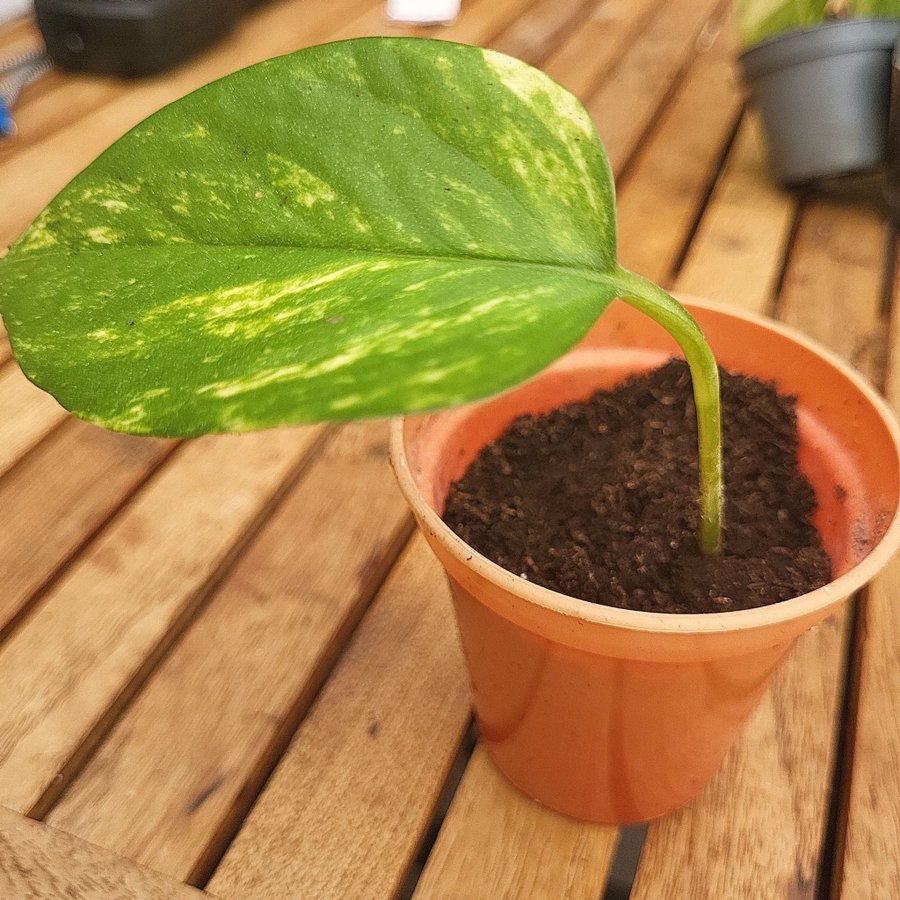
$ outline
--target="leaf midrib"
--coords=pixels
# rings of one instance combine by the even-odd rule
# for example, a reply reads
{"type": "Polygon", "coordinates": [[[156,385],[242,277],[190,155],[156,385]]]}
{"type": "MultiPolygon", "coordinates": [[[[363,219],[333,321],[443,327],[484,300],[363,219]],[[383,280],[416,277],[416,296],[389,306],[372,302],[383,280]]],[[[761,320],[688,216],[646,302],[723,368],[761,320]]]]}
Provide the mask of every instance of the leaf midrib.
{"type": "Polygon", "coordinates": [[[56,256],[66,258],[84,254],[110,254],[118,252],[143,252],[154,251],[177,252],[182,249],[186,251],[198,251],[220,249],[238,252],[254,250],[286,250],[300,252],[326,252],[341,256],[368,256],[382,259],[393,258],[425,262],[434,261],[443,261],[461,264],[485,264],[532,269],[544,269],[574,275],[590,281],[608,283],[615,280],[615,269],[605,270],[562,263],[532,261],[492,256],[465,256],[436,253],[420,254],[392,250],[388,251],[314,245],[306,246],[287,244],[234,244],[203,242],[177,242],[168,244],[139,244],[124,246],[96,246],[77,248],[50,248],[27,251],[0,261],[4,265],[19,263],[56,256]]]}

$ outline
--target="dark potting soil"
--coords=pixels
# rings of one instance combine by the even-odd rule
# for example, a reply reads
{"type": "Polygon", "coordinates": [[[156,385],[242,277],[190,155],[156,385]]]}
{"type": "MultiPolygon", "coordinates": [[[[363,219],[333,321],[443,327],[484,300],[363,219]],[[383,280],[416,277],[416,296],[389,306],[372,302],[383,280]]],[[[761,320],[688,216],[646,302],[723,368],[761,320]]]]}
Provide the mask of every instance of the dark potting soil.
{"type": "Polygon", "coordinates": [[[584,600],[638,610],[683,613],[717,612],[758,607],[796,596],[830,581],[830,563],[810,518],[815,506],[814,491],[796,466],[797,437],[794,398],[779,396],[771,384],[722,371],[723,438],[726,493],[724,551],[719,557],[702,556],[697,546],[698,504],[695,415],[689,374],[685,363],[674,360],[657,370],[628,379],[612,392],[600,391],[588,402],[572,404],[541,417],[521,416],[501,438],[484,448],[463,477],[451,487],[443,519],[465,541],[499,565],[532,582],[584,600]]]}

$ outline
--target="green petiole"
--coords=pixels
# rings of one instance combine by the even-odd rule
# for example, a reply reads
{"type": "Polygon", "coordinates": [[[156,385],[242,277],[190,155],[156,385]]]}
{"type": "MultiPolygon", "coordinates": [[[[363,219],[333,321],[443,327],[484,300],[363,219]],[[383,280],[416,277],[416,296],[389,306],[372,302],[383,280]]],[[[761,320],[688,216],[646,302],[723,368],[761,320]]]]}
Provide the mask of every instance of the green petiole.
{"type": "Polygon", "coordinates": [[[722,550],[723,505],[724,499],[719,378],[716,361],[696,321],[674,298],[653,283],[618,266],[615,271],[606,276],[619,288],[621,299],[653,319],[671,334],[683,351],[690,370],[696,407],[699,456],[699,493],[700,519],[698,542],[702,553],[715,556],[722,550]]]}

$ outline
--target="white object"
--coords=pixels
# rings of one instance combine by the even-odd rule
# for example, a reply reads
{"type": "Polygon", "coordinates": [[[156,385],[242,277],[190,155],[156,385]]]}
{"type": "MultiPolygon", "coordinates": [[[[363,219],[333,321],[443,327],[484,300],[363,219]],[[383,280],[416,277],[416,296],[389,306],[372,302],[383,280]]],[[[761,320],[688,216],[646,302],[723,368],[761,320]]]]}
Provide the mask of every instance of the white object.
{"type": "Polygon", "coordinates": [[[387,0],[387,17],[394,21],[418,24],[445,24],[451,22],[458,16],[460,9],[460,0],[387,0]]]}
{"type": "Polygon", "coordinates": [[[0,24],[31,12],[33,11],[33,7],[32,0],[0,0],[0,24]]]}

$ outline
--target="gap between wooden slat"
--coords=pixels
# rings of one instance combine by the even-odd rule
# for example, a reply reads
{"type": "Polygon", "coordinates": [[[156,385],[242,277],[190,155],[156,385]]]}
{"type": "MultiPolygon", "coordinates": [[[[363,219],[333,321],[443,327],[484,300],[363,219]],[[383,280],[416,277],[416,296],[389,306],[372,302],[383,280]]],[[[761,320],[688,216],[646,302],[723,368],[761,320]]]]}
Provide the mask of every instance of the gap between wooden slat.
{"type": "Polygon", "coordinates": [[[730,128],[717,157],[710,169],[710,173],[683,242],[668,271],[662,280],[666,285],[675,282],[691,249],[693,240],[700,228],[700,224],[711,201],[717,186],[724,177],[726,165],[745,121],[746,108],[742,104],[733,117],[730,128]]]}
{"type": "Polygon", "coordinates": [[[848,635],[843,664],[843,692],[840,703],[839,730],[831,779],[832,791],[822,844],[822,860],[815,888],[815,900],[831,900],[841,880],[846,832],[845,818],[847,814],[856,734],[856,716],[858,711],[860,682],[862,661],[858,646],[868,591],[865,589],[849,601],[847,630],[848,635]]]}
{"type": "Polygon", "coordinates": [[[180,880],[203,881],[207,870],[220,857],[305,714],[412,531],[411,517],[387,467],[385,422],[344,426],[268,520],[259,535],[108,736],[99,751],[47,817],[48,822],[180,880]]]}
{"type": "Polygon", "coordinates": [[[430,821],[423,831],[422,841],[397,893],[395,900],[411,900],[428,859],[437,839],[453,798],[456,794],[477,745],[478,731],[474,716],[470,716],[470,721],[456,757],[442,789],[430,821]]]}
{"type": "Polygon", "coordinates": [[[394,896],[401,886],[432,817],[470,721],[468,687],[451,612],[447,587],[439,565],[421,536],[415,536],[353,636],[351,642],[210,881],[209,888],[221,897],[250,900],[278,895],[315,900],[394,896]]]}
{"type": "Polygon", "coordinates": [[[612,170],[617,181],[627,178],[637,150],[652,134],[658,123],[660,110],[664,109],[693,63],[692,45],[711,24],[721,19],[726,0],[685,0],[681,3],[663,5],[659,14],[649,22],[645,31],[639,35],[605,82],[586,101],[585,106],[595,123],[606,148],[612,170]]]}
{"type": "Polygon", "coordinates": [[[611,864],[609,879],[602,896],[601,900],[628,900],[640,862],[648,828],[646,824],[625,826],[620,829],[619,843],[611,864]]]}
{"type": "Polygon", "coordinates": [[[535,0],[492,44],[493,49],[516,57],[534,66],[539,66],[577,25],[582,11],[590,4],[590,0],[535,0]]]}
{"type": "Polygon", "coordinates": [[[64,897],[82,900],[215,900],[211,896],[179,883],[63,832],[31,820],[17,813],[0,807],[0,895],[9,900],[60,900],[64,897]]]}
{"type": "MultiPolygon", "coordinates": [[[[776,676],[761,705],[746,726],[738,746],[728,755],[723,769],[691,806],[651,825],[634,892],[634,900],[652,900],[666,893],[699,900],[750,895],[811,897],[819,874],[831,786],[843,677],[846,610],[803,637],[776,676]]],[[[867,209],[818,202],[806,208],[792,254],[782,298],[783,317],[848,358],[880,328],[880,226],[867,209]]],[[[864,356],[861,362],[873,364],[873,356],[864,356]]]]}
{"type": "Polygon", "coordinates": [[[122,689],[115,701],[98,720],[59,772],[56,778],[28,812],[28,817],[42,820],[58,801],[71,782],[90,760],[104,738],[128,708],[152,674],[178,644],[185,631],[205,607],[269,518],[336,434],[337,429],[333,427],[321,427],[299,460],[233,543],[227,553],[203,584],[183,606],[169,628],[145,659],[132,678],[122,689]]]}
{"type": "MultiPolygon", "coordinates": [[[[321,429],[273,431],[261,436],[199,439],[179,456],[179,466],[170,466],[99,541],[71,567],[25,627],[0,649],[0,665],[11,674],[22,672],[19,687],[7,675],[6,691],[27,691],[28,706],[21,697],[0,712],[6,720],[6,755],[0,766],[5,801],[39,819],[94,751],[97,745],[260,527],[271,509],[331,435],[321,429]],[[192,558],[194,544],[188,536],[164,569],[150,572],[140,548],[154,527],[147,518],[162,502],[177,516],[178,499],[168,497],[170,491],[182,491],[181,478],[198,478],[197,465],[207,459],[222,466],[219,485],[211,483],[208,490],[216,494],[215,507],[203,506],[199,484],[187,500],[197,528],[209,525],[209,533],[195,538],[211,558],[192,558]],[[61,640],[60,602],[66,601],[65,621],[82,621],[83,631],[55,655],[47,655],[47,641],[61,640]],[[131,592],[122,598],[123,609],[113,609],[104,602],[102,593],[131,592]],[[255,467],[238,483],[234,483],[234,469],[242,457],[255,467]],[[156,594],[145,604],[140,602],[141,584],[135,582],[144,575],[156,594]],[[24,660],[28,653],[39,657],[28,671],[24,660]],[[112,640],[116,643],[104,651],[92,645],[112,640]],[[60,672],[63,651],[72,658],[60,672]],[[92,587],[81,593],[79,579],[92,587]],[[169,584],[173,578],[184,578],[178,585],[169,584]],[[36,694],[39,685],[46,694],[36,694]]],[[[163,516],[161,548],[179,538],[180,532],[163,516]]]]}
{"type": "Polygon", "coordinates": [[[564,897],[568,900],[596,900],[604,889],[618,838],[618,829],[612,826],[592,825],[564,817],[536,804],[513,787],[491,763],[483,746],[479,745],[470,761],[415,891],[414,900],[433,900],[456,896],[470,900],[516,900],[527,897],[564,897]]]}
{"type": "Polygon", "coordinates": [[[782,281],[796,226],[796,202],[793,196],[778,189],[769,179],[763,135],[755,112],[746,111],[724,167],[700,218],[674,280],[677,289],[683,293],[738,305],[747,310],[763,313],[771,311],[782,281]]]}
{"type": "MultiPolygon", "coordinates": [[[[162,446],[163,442],[155,442],[160,444],[157,457],[149,461],[145,469],[103,513],[92,526],[66,547],[42,580],[28,587],[28,594],[20,598],[10,596],[10,580],[6,579],[6,593],[0,606],[0,645],[25,623],[58,581],[63,577],[68,566],[105,528],[109,527],[139,493],[149,485],[177,455],[179,445],[162,446]],[[3,608],[9,601],[15,604],[11,610],[3,608]]],[[[77,429],[87,430],[94,427],[68,419],[36,448],[0,479],[0,499],[19,474],[23,476],[22,481],[26,486],[29,478],[41,478],[40,473],[26,472],[30,464],[52,452],[54,443],[60,436],[77,429]]],[[[71,461],[67,459],[48,459],[47,464],[65,469],[71,461]]],[[[72,515],[70,509],[47,509],[46,514],[65,517],[72,515]]],[[[31,535],[32,540],[47,542],[46,528],[42,535],[31,535]]],[[[16,537],[20,536],[22,525],[20,521],[16,537]]]]}
{"type": "MultiPolygon", "coordinates": [[[[847,731],[844,755],[836,772],[837,798],[833,836],[834,853],[830,884],[822,883],[819,900],[865,900],[890,893],[900,880],[900,868],[895,851],[900,838],[896,805],[900,794],[896,762],[900,733],[896,695],[900,666],[896,649],[900,633],[894,613],[900,564],[896,559],[869,586],[857,609],[858,618],[852,641],[846,705],[847,731]],[[854,811],[863,808],[854,821],[854,811]]],[[[900,273],[898,269],[896,228],[892,224],[887,237],[882,310],[889,322],[889,341],[882,389],[895,412],[900,404],[900,273]]]]}
{"type": "Polygon", "coordinates": [[[630,164],[628,177],[620,180],[618,187],[619,260],[621,264],[655,281],[665,283],[688,240],[718,174],[740,111],[740,96],[734,87],[731,33],[718,27],[703,51],[698,53],[662,112],[649,139],[638,148],[630,164]]]}
{"type": "Polygon", "coordinates": [[[583,101],[597,90],[607,75],[621,60],[665,0],[595,0],[592,11],[542,63],[543,70],[583,101]]]}

